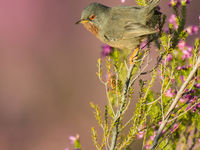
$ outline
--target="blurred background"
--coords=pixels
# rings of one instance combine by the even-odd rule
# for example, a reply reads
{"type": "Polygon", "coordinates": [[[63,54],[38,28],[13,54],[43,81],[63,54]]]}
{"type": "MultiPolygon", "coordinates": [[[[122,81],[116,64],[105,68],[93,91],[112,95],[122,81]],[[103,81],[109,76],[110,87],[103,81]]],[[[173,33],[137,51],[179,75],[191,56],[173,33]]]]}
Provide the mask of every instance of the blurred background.
{"type": "MultiPolygon", "coordinates": [[[[0,150],[63,150],[70,145],[68,136],[73,135],[80,134],[81,142],[84,150],[91,150],[95,149],[91,141],[90,130],[91,126],[96,126],[96,122],[89,104],[91,101],[98,104],[103,107],[106,99],[103,85],[99,81],[96,76],[96,63],[101,53],[101,47],[102,43],[80,25],[73,24],[80,18],[82,9],[94,0],[83,0],[79,1],[73,0],[0,0],[0,150]]],[[[188,7],[188,17],[187,24],[198,24],[198,17],[200,13],[199,5],[200,1],[193,0],[188,7]]],[[[169,0],[161,0],[160,4],[162,12],[169,15],[171,10],[167,5],[169,0]]],[[[120,0],[95,0],[109,6],[121,5],[120,0]]],[[[127,0],[124,5],[133,5],[136,3],[132,0],[127,0]]],[[[137,148],[140,150],[140,144],[137,144],[137,148]]]]}

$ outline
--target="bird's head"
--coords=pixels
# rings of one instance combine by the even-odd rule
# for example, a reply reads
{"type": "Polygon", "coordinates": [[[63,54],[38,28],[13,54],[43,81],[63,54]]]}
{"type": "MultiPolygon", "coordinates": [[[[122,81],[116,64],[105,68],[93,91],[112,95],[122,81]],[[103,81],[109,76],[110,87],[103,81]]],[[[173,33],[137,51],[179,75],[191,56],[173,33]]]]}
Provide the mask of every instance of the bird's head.
{"type": "Polygon", "coordinates": [[[106,6],[98,3],[92,3],[86,7],[82,12],[81,18],[80,20],[76,22],[76,24],[80,24],[80,23],[84,25],[87,29],[91,31],[91,30],[86,27],[86,26],[91,25],[89,26],[94,26],[98,29],[101,28],[101,27],[105,22],[107,15],[108,17],[109,7],[106,6]]]}

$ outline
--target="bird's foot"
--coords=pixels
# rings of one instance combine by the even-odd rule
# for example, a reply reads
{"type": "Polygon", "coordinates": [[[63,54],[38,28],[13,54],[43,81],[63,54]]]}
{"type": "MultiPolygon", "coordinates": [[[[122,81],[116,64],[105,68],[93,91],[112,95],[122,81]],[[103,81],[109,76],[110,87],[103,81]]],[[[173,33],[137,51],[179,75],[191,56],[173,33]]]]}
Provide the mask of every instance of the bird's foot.
{"type": "Polygon", "coordinates": [[[136,59],[137,59],[137,55],[139,48],[136,48],[133,52],[129,59],[129,64],[134,64],[136,59]]]}

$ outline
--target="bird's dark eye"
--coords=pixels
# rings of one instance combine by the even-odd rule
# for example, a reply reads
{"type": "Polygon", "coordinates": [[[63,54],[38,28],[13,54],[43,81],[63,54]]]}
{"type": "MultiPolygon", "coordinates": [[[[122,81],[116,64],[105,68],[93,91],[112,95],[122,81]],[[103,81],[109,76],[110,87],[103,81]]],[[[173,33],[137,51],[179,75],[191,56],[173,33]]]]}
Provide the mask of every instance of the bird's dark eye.
{"type": "Polygon", "coordinates": [[[89,18],[90,20],[94,20],[95,19],[95,15],[93,13],[89,18]]]}

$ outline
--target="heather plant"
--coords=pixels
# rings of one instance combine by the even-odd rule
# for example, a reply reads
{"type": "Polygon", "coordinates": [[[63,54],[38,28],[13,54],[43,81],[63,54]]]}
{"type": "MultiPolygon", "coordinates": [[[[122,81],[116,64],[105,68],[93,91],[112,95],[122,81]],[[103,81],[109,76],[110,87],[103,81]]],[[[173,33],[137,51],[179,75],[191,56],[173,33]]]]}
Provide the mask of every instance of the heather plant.
{"type": "MultiPolygon", "coordinates": [[[[142,149],[177,150],[175,149],[190,150],[200,148],[200,115],[200,51],[199,47],[200,39],[196,38],[192,44],[187,44],[187,39],[198,33],[199,27],[198,25],[185,26],[187,13],[187,5],[191,2],[188,0],[169,0],[169,7],[173,10],[173,14],[167,17],[163,14],[156,18],[150,24],[160,30],[155,34],[148,37],[140,46],[132,51],[115,49],[106,44],[103,47],[102,57],[97,60],[97,76],[102,84],[105,86],[105,93],[107,97],[105,108],[101,108],[97,105],[92,103],[89,105],[94,109],[95,117],[102,131],[101,133],[98,133],[95,127],[92,127],[92,139],[96,149],[116,150],[131,149],[131,145],[137,139],[143,139],[143,144],[142,149]],[[158,59],[149,55],[151,51],[158,54],[158,59]],[[150,76],[150,78],[145,78],[145,76],[150,76]],[[135,108],[131,107],[136,104],[135,108]],[[152,64],[156,59],[156,63],[152,64]]],[[[147,0],[137,0],[137,4],[143,6],[147,4],[147,0]]],[[[125,2],[125,0],[120,2],[125,2]]]]}

